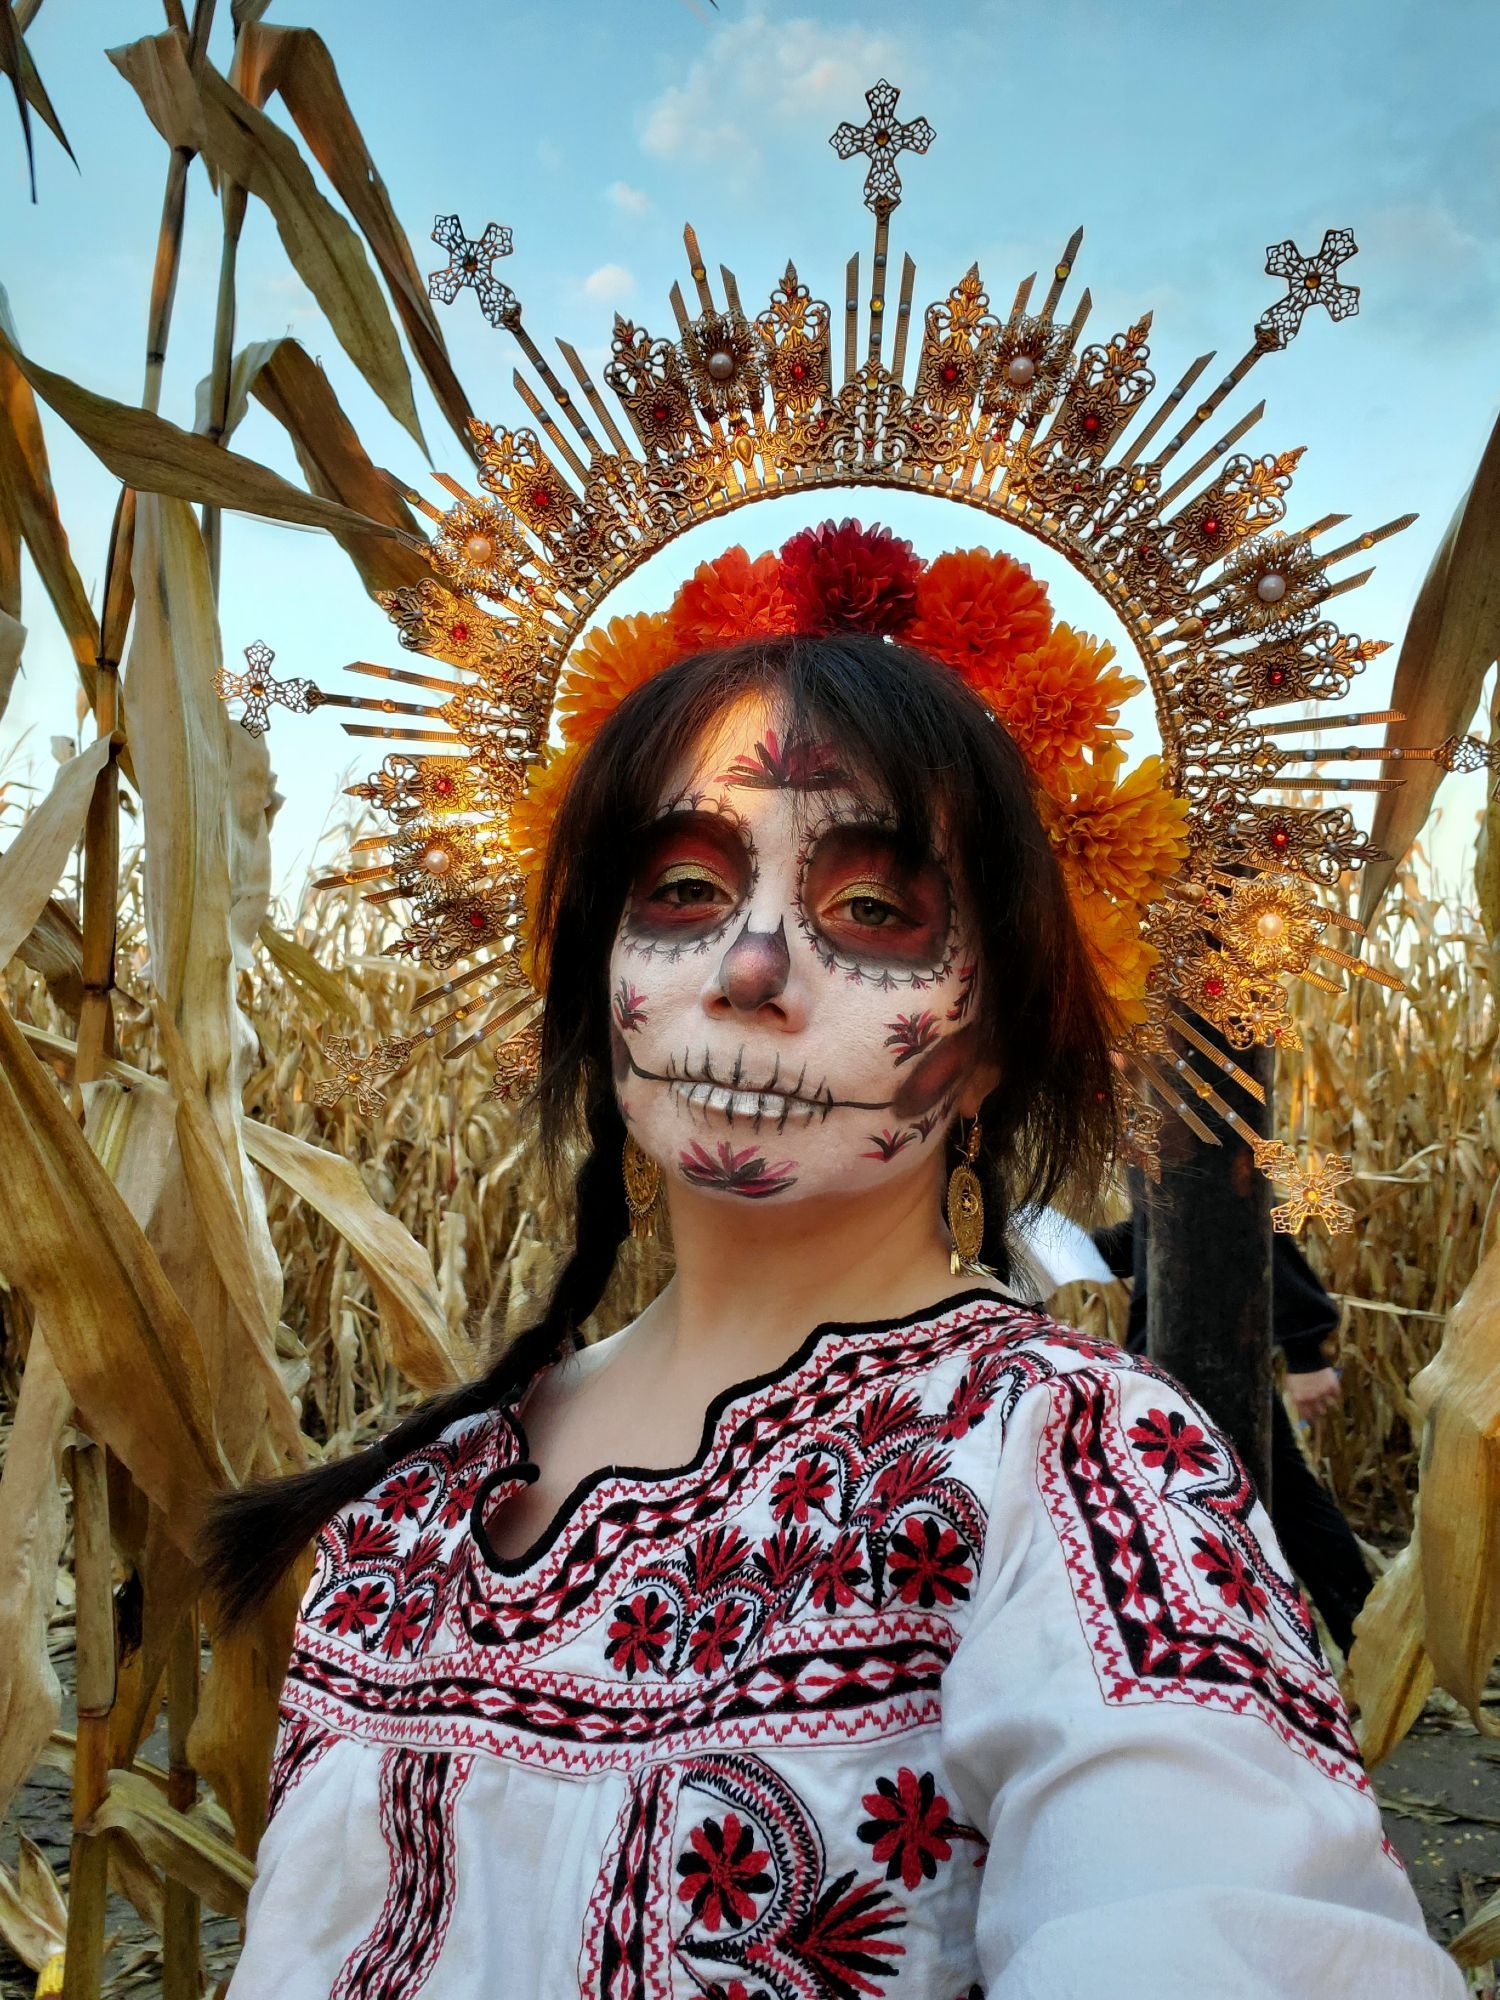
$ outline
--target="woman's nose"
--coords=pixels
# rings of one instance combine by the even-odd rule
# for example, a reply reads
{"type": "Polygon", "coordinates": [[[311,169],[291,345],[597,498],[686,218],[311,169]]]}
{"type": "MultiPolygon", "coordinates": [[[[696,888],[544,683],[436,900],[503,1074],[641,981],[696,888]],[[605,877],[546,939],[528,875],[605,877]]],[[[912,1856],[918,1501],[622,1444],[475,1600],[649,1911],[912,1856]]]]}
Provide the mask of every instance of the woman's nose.
{"type": "Polygon", "coordinates": [[[723,955],[716,976],[705,996],[711,1012],[756,1014],[769,1010],[787,1025],[800,1025],[800,1010],[794,1009],[788,995],[791,970],[791,959],[783,918],[773,931],[755,931],[748,920],[723,955]],[[792,1022],[793,1012],[799,1013],[798,1021],[792,1022]]]}

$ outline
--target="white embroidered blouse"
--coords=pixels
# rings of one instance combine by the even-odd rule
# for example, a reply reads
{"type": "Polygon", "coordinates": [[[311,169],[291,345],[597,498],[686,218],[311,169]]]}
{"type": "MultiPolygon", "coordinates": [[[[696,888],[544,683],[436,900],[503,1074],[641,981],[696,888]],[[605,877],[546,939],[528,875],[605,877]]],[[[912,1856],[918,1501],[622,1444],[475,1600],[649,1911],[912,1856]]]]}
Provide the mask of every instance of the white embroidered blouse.
{"type": "Polygon", "coordinates": [[[324,1530],[284,1689],[268,1826],[233,2000],[924,2000],[1307,2000],[1462,2000],[1463,1977],[1425,1934],[1415,1898],[1391,1849],[1308,1617],[1234,1452],[1200,1408],[1151,1366],[991,1293],[968,1293],[899,1324],[819,1327],[782,1368],[718,1398],[693,1464],[668,1473],[613,1470],[584,1481],[523,1558],[500,1560],[485,1542],[487,1513],[528,1474],[525,1432],[505,1410],[465,1419],[407,1458],[324,1530]]]}

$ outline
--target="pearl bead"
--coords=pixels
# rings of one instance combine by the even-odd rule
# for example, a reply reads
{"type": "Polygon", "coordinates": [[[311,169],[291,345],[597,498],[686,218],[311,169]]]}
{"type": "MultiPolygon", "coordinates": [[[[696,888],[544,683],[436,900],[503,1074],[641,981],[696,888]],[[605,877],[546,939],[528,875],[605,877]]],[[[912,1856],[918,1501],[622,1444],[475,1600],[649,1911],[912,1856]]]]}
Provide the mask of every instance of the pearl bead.
{"type": "Polygon", "coordinates": [[[1007,378],[1012,385],[1022,387],[1030,385],[1035,378],[1036,370],[1036,363],[1032,356],[1017,353],[1008,363],[1006,371],[1007,378]]]}
{"type": "Polygon", "coordinates": [[[452,855],[448,850],[440,846],[432,846],[425,851],[422,858],[423,865],[429,874],[440,876],[448,872],[452,864],[452,855]]]}
{"type": "Polygon", "coordinates": [[[1284,598],[1287,590],[1287,580],[1282,574],[1272,571],[1261,576],[1256,583],[1256,595],[1261,602],[1268,605],[1276,604],[1284,598]]]}
{"type": "Polygon", "coordinates": [[[1281,936],[1285,926],[1285,921],[1281,914],[1275,911],[1265,911],[1256,920],[1256,928],[1260,935],[1268,940],[1281,936]]]}
{"type": "Polygon", "coordinates": [[[466,537],[463,546],[466,557],[472,562],[478,564],[488,563],[492,558],[494,551],[493,541],[489,536],[476,532],[466,537]]]}
{"type": "Polygon", "coordinates": [[[715,350],[709,357],[706,369],[713,380],[721,383],[729,381],[735,373],[735,363],[733,355],[727,350],[715,350]]]}

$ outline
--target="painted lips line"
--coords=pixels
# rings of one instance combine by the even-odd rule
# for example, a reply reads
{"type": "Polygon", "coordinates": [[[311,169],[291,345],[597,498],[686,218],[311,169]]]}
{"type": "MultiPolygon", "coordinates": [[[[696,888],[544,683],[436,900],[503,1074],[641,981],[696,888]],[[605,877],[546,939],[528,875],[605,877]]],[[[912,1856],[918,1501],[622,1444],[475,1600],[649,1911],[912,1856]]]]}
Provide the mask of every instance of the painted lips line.
{"type": "Polygon", "coordinates": [[[628,1044],[623,1044],[630,1069],[638,1079],[670,1087],[677,1100],[699,1111],[717,1111],[731,1117],[739,1116],[759,1121],[775,1117],[781,1130],[795,1114],[797,1122],[810,1123],[815,1116],[825,1119],[835,1108],[869,1112],[889,1109],[889,1101],[869,1102],[835,1099],[826,1083],[810,1095],[803,1092],[805,1069],[791,1090],[779,1090],[779,1058],[765,1088],[744,1090],[739,1074],[741,1058],[736,1059],[733,1078],[727,1083],[717,1079],[706,1051],[701,1076],[691,1075],[691,1056],[684,1061],[684,1073],[672,1072],[664,1075],[642,1068],[628,1044]]]}

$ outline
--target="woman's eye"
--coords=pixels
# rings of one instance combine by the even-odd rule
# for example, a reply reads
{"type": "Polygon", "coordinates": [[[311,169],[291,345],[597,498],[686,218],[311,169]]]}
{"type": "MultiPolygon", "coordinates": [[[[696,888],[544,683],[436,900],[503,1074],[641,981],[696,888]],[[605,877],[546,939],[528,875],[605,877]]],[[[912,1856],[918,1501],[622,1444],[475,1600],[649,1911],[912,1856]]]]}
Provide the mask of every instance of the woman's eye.
{"type": "Polygon", "coordinates": [[[670,908],[682,909],[714,907],[719,900],[729,900],[729,892],[720,884],[708,878],[699,876],[678,878],[664,882],[652,893],[651,901],[670,908]]]}
{"type": "Polygon", "coordinates": [[[863,929],[892,929],[910,921],[899,907],[882,897],[869,892],[861,892],[842,899],[835,905],[832,914],[843,917],[863,929]]]}

